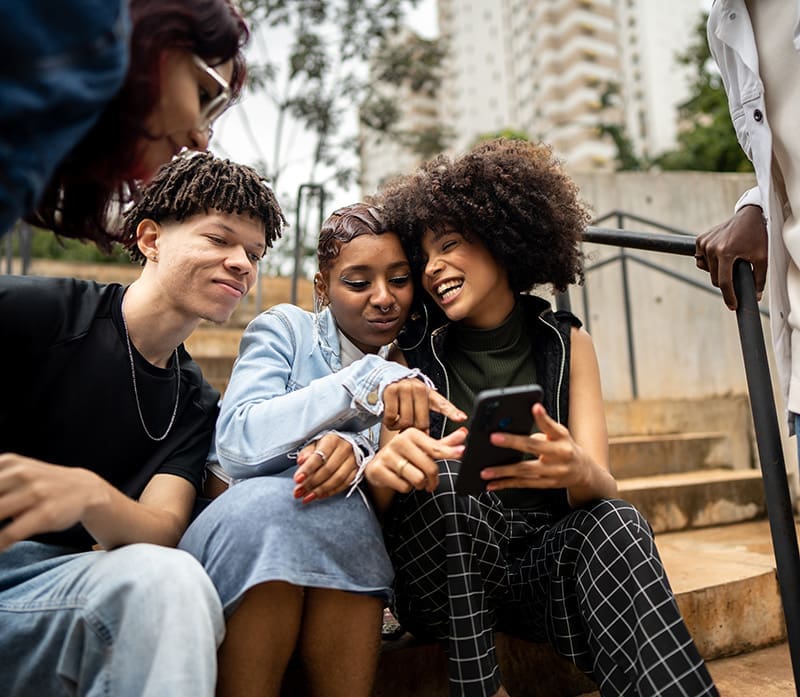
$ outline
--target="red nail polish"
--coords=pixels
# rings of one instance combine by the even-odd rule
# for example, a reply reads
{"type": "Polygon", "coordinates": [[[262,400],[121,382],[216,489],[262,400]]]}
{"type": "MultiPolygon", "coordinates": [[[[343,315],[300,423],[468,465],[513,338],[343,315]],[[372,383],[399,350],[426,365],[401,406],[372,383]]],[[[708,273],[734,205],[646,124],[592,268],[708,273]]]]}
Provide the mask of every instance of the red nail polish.
{"type": "Polygon", "coordinates": [[[309,503],[317,498],[317,497],[316,493],[312,492],[303,498],[303,499],[302,503],[305,504],[309,503]]]}
{"type": "Polygon", "coordinates": [[[305,489],[301,487],[297,487],[294,491],[294,497],[298,499],[301,498],[306,495],[306,491],[305,489]]]}
{"type": "Polygon", "coordinates": [[[305,481],[307,477],[305,473],[301,472],[297,472],[294,476],[294,480],[297,484],[301,484],[305,481]]]}

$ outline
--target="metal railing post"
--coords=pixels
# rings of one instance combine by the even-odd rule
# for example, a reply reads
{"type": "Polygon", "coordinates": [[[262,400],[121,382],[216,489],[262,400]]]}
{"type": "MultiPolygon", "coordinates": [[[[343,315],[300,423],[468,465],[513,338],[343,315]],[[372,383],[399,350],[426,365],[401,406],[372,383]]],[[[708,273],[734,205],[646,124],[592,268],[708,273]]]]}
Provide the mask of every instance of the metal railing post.
{"type": "Polygon", "coordinates": [[[32,231],[30,225],[26,222],[21,222],[19,229],[19,253],[21,261],[21,275],[28,275],[30,270],[32,253],[32,231]]]}
{"type": "MultiPolygon", "coordinates": [[[[619,254],[623,295],[623,306],[624,310],[626,334],[631,391],[633,400],[638,398],[638,385],[631,310],[630,301],[630,294],[628,272],[628,268],[625,247],[620,247],[619,254]]],[[[617,213],[617,225],[620,230],[624,229],[624,215],[621,213],[617,213]]]]}
{"type": "Polygon", "coordinates": [[[319,227],[321,228],[324,218],[324,206],[325,192],[322,184],[310,183],[299,184],[297,197],[294,260],[291,288],[291,295],[290,299],[292,304],[297,304],[297,294],[300,271],[300,267],[302,262],[302,249],[304,233],[304,227],[301,220],[302,204],[303,192],[306,190],[315,191],[318,197],[319,203],[318,211],[319,215],[319,227]]]}
{"type": "Polygon", "coordinates": [[[787,475],[783,454],[759,309],[756,300],[754,279],[750,265],[738,260],[734,267],[734,286],[738,303],[736,312],[764,487],[772,542],[776,560],[777,574],[783,606],[796,691],[800,696],[800,556],[787,475]]]}
{"type": "Polygon", "coordinates": [[[5,235],[4,246],[5,244],[5,258],[6,274],[13,274],[13,237],[17,228],[15,227],[5,235]]]}

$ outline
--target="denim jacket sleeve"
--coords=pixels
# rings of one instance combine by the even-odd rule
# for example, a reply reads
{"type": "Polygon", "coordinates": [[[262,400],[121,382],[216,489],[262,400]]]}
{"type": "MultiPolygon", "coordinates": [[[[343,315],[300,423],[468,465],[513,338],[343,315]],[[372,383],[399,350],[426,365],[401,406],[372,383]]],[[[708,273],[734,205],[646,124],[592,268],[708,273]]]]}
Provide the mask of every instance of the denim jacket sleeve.
{"type": "Polygon", "coordinates": [[[286,464],[287,453],[301,446],[316,434],[333,429],[357,433],[378,422],[383,412],[382,394],[386,386],[398,380],[419,375],[417,371],[370,354],[334,373],[308,334],[311,326],[301,327],[286,314],[279,312],[266,312],[253,320],[243,335],[239,355],[223,400],[217,425],[216,448],[219,461],[224,470],[237,479],[274,472],[277,459],[286,464]]]}

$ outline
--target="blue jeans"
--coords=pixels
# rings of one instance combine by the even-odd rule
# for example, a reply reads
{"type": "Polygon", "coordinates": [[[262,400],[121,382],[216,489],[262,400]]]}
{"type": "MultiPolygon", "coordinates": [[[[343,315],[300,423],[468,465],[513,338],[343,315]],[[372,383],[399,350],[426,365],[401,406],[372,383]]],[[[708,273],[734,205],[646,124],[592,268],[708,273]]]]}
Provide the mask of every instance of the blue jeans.
{"type": "Polygon", "coordinates": [[[127,70],[129,21],[124,0],[26,0],[0,3],[0,236],[8,231],[17,219],[33,210],[55,169],[96,122],[106,105],[122,86],[127,70]]]}
{"type": "Polygon", "coordinates": [[[213,586],[199,564],[189,555],[178,550],[146,544],[129,545],[112,551],[73,553],[60,547],[25,541],[0,554],[0,694],[17,696],[70,695],[129,697],[198,697],[214,695],[216,676],[216,649],[224,634],[222,607],[213,586]]]}

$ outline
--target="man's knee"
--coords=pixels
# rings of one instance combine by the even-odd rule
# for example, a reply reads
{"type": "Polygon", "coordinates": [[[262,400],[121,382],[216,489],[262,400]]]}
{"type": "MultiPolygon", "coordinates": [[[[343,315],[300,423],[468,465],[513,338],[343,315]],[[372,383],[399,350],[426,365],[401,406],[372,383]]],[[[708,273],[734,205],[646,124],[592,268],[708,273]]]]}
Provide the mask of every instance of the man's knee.
{"type": "Polygon", "coordinates": [[[113,624],[121,624],[127,620],[163,627],[179,622],[186,626],[195,626],[198,631],[213,632],[217,643],[221,640],[224,630],[221,603],[211,581],[197,560],[189,554],[180,550],[148,544],[133,544],[109,552],[97,570],[104,579],[96,583],[100,592],[92,595],[98,599],[93,611],[106,615],[113,624]]]}

